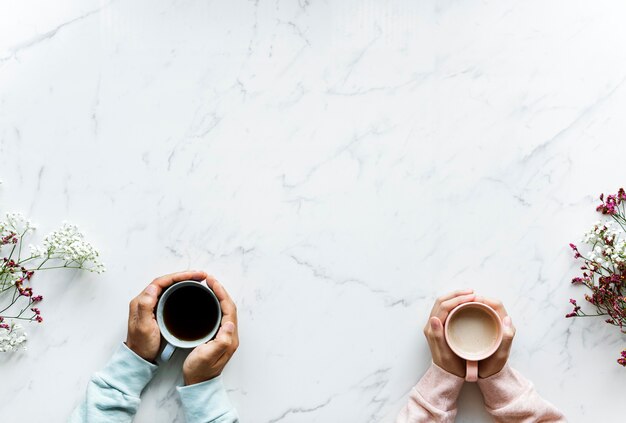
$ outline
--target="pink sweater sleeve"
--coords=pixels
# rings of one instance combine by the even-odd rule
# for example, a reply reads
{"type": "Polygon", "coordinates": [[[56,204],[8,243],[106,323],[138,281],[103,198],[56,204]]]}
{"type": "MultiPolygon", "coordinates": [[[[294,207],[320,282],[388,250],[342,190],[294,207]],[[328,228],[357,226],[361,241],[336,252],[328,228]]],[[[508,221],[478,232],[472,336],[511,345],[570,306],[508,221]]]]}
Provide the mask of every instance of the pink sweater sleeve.
{"type": "Polygon", "coordinates": [[[396,423],[419,423],[423,422],[444,423],[454,422],[456,414],[456,402],[464,380],[461,378],[447,372],[433,363],[418,383],[412,390],[410,394],[408,403],[402,410],[396,419],[396,423]]]}
{"type": "Polygon", "coordinates": [[[493,416],[496,423],[504,422],[509,423],[552,422],[566,422],[564,415],[552,405],[540,397],[534,389],[531,383],[515,370],[506,365],[500,372],[490,377],[478,380],[478,384],[483,395],[487,411],[493,416]]]}

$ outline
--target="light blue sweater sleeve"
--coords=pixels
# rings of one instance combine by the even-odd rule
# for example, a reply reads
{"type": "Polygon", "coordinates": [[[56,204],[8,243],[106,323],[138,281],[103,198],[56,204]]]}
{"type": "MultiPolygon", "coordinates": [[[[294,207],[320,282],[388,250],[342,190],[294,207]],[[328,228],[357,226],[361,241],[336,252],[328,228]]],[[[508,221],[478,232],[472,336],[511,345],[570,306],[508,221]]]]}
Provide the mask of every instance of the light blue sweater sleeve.
{"type": "Polygon", "coordinates": [[[88,423],[131,422],[139,405],[141,392],[152,378],[157,369],[157,366],[144,360],[129,349],[126,345],[122,343],[103,370],[94,374],[88,385],[85,399],[74,411],[69,419],[68,423],[88,423]]]}
{"type": "Polygon", "coordinates": [[[223,384],[221,375],[210,380],[189,386],[177,387],[181,400],[185,414],[187,423],[239,423],[239,418],[237,412],[230,402],[228,395],[223,384]]]}
{"type": "MultiPolygon", "coordinates": [[[[138,408],[140,401],[140,394],[155,374],[157,366],[139,357],[123,343],[115,353],[103,370],[94,374],[88,385],[85,400],[74,410],[67,423],[113,423],[131,422],[138,408]]],[[[177,388],[188,423],[235,423],[239,422],[238,416],[228,397],[220,376],[208,381],[197,384],[177,388]]]]}

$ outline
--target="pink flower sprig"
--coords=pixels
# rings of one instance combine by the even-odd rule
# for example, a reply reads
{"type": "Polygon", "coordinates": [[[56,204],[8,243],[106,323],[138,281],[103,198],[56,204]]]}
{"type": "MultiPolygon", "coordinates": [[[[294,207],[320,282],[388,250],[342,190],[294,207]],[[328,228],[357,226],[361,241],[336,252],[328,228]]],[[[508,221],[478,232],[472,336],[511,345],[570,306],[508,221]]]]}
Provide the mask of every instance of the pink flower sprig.
{"type": "Polygon", "coordinates": [[[601,204],[597,206],[596,211],[600,212],[606,215],[618,215],[620,212],[620,205],[622,205],[622,215],[624,214],[623,203],[626,199],[626,192],[624,188],[620,188],[617,194],[613,195],[607,195],[605,200],[604,194],[601,194],[600,197],[601,204]]]}
{"type": "MultiPolygon", "coordinates": [[[[590,230],[585,235],[582,242],[590,246],[590,250],[583,255],[575,244],[569,244],[574,254],[574,258],[583,260],[583,264],[580,268],[582,274],[573,278],[570,282],[575,285],[584,285],[590,292],[584,295],[585,300],[596,309],[591,313],[585,313],[575,299],[570,299],[570,303],[573,307],[572,311],[566,314],[565,318],[582,317],[594,317],[603,316],[606,323],[619,327],[621,332],[626,333],[626,242],[625,238],[626,232],[626,191],[621,187],[616,195],[600,196],[601,204],[595,209],[606,216],[610,216],[611,220],[603,222],[596,222],[590,230]]],[[[621,365],[626,367],[626,349],[617,361],[621,365]]]]}
{"type": "Polygon", "coordinates": [[[36,270],[45,270],[43,266],[36,269],[29,269],[25,266],[33,257],[23,257],[21,243],[24,238],[34,227],[29,222],[17,215],[12,215],[1,226],[8,230],[8,234],[1,237],[0,246],[12,246],[7,257],[3,257],[0,261],[0,300],[4,300],[0,304],[0,329],[11,330],[11,325],[6,322],[17,320],[43,322],[40,309],[31,307],[43,300],[43,295],[35,295],[30,282],[34,275],[36,270]]]}

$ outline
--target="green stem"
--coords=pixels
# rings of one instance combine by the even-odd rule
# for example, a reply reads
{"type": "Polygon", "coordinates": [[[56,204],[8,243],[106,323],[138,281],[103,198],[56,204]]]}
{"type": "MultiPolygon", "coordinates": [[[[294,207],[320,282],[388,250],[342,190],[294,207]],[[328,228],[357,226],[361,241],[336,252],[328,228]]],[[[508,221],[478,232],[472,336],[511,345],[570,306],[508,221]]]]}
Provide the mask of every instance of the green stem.
{"type": "Polygon", "coordinates": [[[3,292],[7,291],[13,288],[15,288],[15,285],[10,285],[10,283],[7,287],[1,290],[0,291],[0,295],[3,292]]]}
{"type": "Polygon", "coordinates": [[[18,255],[17,262],[19,263],[21,257],[21,253],[22,245],[23,238],[26,232],[25,232],[21,234],[19,242],[18,241],[19,246],[18,251],[18,255]]]}
{"type": "Polygon", "coordinates": [[[16,318],[20,318],[22,315],[33,303],[32,299],[29,299],[29,303],[23,308],[17,316],[16,318]]]}
{"type": "Polygon", "coordinates": [[[12,317],[8,316],[5,318],[15,319],[31,321],[33,321],[33,318],[17,317],[12,317]]]}
{"type": "Polygon", "coordinates": [[[33,256],[28,258],[27,258],[18,262],[17,264],[19,265],[23,265],[22,264],[34,259],[38,258],[40,257],[33,256]]]}
{"type": "Polygon", "coordinates": [[[2,313],[7,310],[15,304],[19,298],[19,295],[16,299],[14,295],[12,302],[6,307],[2,310],[0,310],[0,313],[2,313]]]}
{"type": "Polygon", "coordinates": [[[27,269],[27,271],[31,271],[46,270],[63,268],[74,269],[82,269],[82,267],[80,266],[72,266],[65,265],[61,266],[54,266],[43,268],[31,269],[27,269]]]}
{"type": "Polygon", "coordinates": [[[19,297],[19,294],[16,298],[16,294],[18,294],[18,289],[15,289],[12,297],[12,301],[14,302],[17,300],[15,299],[19,297]]]}
{"type": "Polygon", "coordinates": [[[10,261],[13,254],[17,245],[15,244],[13,244],[13,247],[7,259],[7,262],[10,261]]]}
{"type": "Polygon", "coordinates": [[[36,269],[31,269],[28,271],[36,271],[41,269],[44,263],[45,264],[50,258],[49,254],[40,264],[36,269]]]}
{"type": "MultiPolygon", "coordinates": [[[[619,225],[626,233],[626,228],[618,218],[620,216],[612,215],[612,217],[619,225]]],[[[624,222],[625,224],[626,222],[626,221],[624,222]]]]}

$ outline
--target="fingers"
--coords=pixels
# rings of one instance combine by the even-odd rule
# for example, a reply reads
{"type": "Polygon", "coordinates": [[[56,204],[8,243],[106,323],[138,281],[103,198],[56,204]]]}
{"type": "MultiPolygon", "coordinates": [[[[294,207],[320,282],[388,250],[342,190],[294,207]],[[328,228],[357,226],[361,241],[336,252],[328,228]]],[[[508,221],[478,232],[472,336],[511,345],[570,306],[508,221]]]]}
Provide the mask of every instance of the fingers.
{"type": "Polygon", "coordinates": [[[184,271],[162,276],[155,279],[136,297],[131,301],[130,308],[130,315],[136,315],[139,321],[148,319],[152,319],[154,307],[156,306],[159,296],[163,290],[174,283],[186,280],[195,280],[200,281],[206,278],[206,273],[201,271],[184,271]]]}
{"type": "Polygon", "coordinates": [[[454,308],[463,303],[473,301],[475,298],[475,294],[464,294],[442,302],[439,306],[435,313],[435,317],[437,317],[441,322],[445,322],[448,315],[454,308]]]}
{"type": "Polygon", "coordinates": [[[238,320],[237,319],[237,311],[236,306],[232,299],[222,284],[217,281],[213,276],[207,276],[206,281],[207,285],[212,289],[219,301],[222,312],[222,322],[232,322],[236,329],[238,320]]]}
{"type": "Polygon", "coordinates": [[[217,297],[220,302],[223,300],[230,300],[232,303],[232,300],[230,296],[223,286],[217,280],[214,276],[210,275],[206,277],[206,282],[209,287],[213,290],[217,297]]]}
{"type": "Polygon", "coordinates": [[[472,289],[463,289],[461,290],[457,290],[450,293],[444,295],[438,298],[438,302],[441,303],[445,301],[461,295],[464,295],[471,294],[475,291],[472,289]]]}
{"type": "MultiPolygon", "coordinates": [[[[222,312],[222,327],[220,328],[220,332],[228,325],[229,328],[232,324],[232,352],[237,349],[239,344],[238,331],[238,324],[237,309],[236,305],[222,284],[212,276],[207,276],[206,281],[207,285],[212,289],[219,301],[222,312]]],[[[216,341],[218,338],[216,335],[216,341]]]]}
{"type": "Polygon", "coordinates": [[[510,316],[505,316],[503,319],[503,339],[502,344],[506,343],[510,346],[511,345],[516,332],[516,330],[512,323],[510,316]]]}
{"type": "Polygon", "coordinates": [[[505,316],[503,320],[503,336],[502,341],[497,351],[494,355],[494,358],[502,362],[503,367],[508,359],[512,345],[513,340],[515,333],[515,329],[512,324],[511,318],[509,316],[505,316]]]}
{"type": "Polygon", "coordinates": [[[232,355],[232,354],[236,348],[235,333],[235,325],[231,322],[225,322],[220,328],[215,338],[202,346],[203,350],[203,355],[208,358],[210,358],[214,361],[218,361],[223,355],[227,354],[232,355]]]}
{"type": "Polygon", "coordinates": [[[225,351],[232,347],[234,339],[235,325],[231,322],[225,322],[220,328],[217,335],[213,341],[217,346],[220,350],[221,349],[225,351]]]}
{"type": "Polygon", "coordinates": [[[441,296],[436,299],[431,312],[431,316],[435,316],[442,303],[453,298],[464,295],[469,295],[474,293],[473,289],[464,289],[462,290],[457,290],[441,296]]]}
{"type": "Polygon", "coordinates": [[[481,296],[477,296],[475,300],[483,303],[489,306],[495,310],[497,312],[501,319],[503,319],[508,316],[508,314],[501,301],[494,299],[481,296]]]}
{"type": "Polygon", "coordinates": [[[185,271],[181,272],[178,272],[162,276],[154,279],[150,285],[154,285],[157,289],[157,297],[162,291],[162,290],[177,282],[188,280],[201,281],[207,278],[206,272],[202,271],[185,271]]]}
{"type": "Polygon", "coordinates": [[[133,301],[136,309],[138,318],[140,322],[147,320],[151,320],[153,315],[153,311],[157,303],[158,299],[158,289],[155,285],[151,284],[143,290],[133,301]]]}

